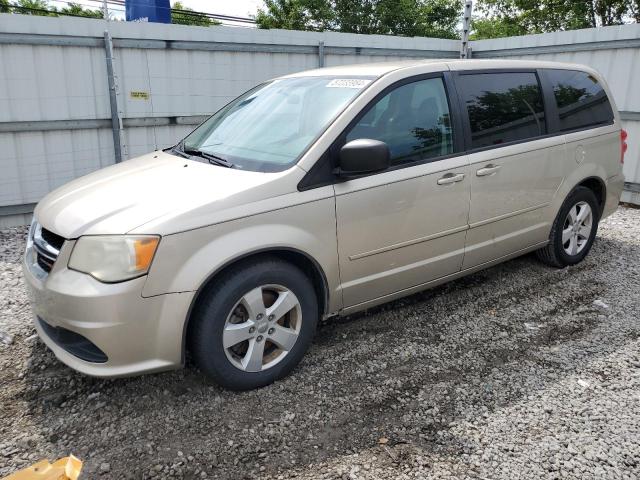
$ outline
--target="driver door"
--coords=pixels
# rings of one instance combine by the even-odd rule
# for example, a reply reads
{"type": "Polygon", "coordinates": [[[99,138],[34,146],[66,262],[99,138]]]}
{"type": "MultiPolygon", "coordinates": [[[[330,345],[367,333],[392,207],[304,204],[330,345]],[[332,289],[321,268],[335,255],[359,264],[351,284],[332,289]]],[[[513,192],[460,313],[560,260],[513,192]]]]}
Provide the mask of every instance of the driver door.
{"type": "Polygon", "coordinates": [[[340,271],[345,309],[362,304],[461,271],[469,212],[470,172],[466,156],[456,154],[451,114],[443,75],[432,75],[427,78],[409,79],[382,92],[346,132],[345,143],[363,137],[387,142],[391,154],[391,165],[388,170],[361,178],[344,181],[335,185],[337,229],[340,271]]]}

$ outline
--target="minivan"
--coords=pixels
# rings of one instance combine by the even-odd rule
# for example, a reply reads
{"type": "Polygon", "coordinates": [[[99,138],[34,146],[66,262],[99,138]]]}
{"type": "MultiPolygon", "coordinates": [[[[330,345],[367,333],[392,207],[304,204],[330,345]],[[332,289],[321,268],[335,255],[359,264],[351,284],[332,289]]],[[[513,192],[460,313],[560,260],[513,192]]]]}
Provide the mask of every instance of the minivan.
{"type": "Polygon", "coordinates": [[[592,246],[600,220],[616,210],[623,186],[622,165],[627,139],[607,84],[595,70],[579,65],[534,61],[474,60],[433,60],[334,67],[302,72],[262,83],[224,106],[173,147],[120,163],[79,178],[47,195],[36,207],[23,263],[39,336],[61,361],[84,374],[113,378],[184,366],[187,353],[203,373],[230,390],[262,387],[289,373],[298,364],[311,342],[318,322],[330,316],[351,314],[477,271],[535,250],[543,263],[560,268],[582,261],[592,246]]]}

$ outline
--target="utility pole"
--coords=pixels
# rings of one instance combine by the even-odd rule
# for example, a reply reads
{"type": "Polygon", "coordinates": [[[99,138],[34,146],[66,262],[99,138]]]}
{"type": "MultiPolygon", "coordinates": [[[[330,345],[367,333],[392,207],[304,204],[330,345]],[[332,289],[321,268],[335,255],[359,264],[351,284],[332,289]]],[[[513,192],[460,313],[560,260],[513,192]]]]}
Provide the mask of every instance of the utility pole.
{"type": "Polygon", "coordinates": [[[462,38],[460,56],[461,59],[466,59],[471,58],[471,49],[469,46],[469,36],[470,26],[472,11],[472,0],[466,0],[464,8],[463,20],[462,31],[462,38]]]}
{"type": "Polygon", "coordinates": [[[107,21],[109,21],[109,17],[108,6],[107,0],[103,0],[102,11],[103,9],[103,18],[107,21]]]}

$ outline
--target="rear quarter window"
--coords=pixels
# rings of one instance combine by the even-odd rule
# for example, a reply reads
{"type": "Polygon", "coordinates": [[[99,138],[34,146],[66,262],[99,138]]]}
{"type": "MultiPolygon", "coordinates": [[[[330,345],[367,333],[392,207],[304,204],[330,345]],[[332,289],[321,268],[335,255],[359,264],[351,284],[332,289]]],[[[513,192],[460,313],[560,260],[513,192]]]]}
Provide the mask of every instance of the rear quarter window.
{"type": "Polygon", "coordinates": [[[551,83],[558,110],[560,131],[568,131],[612,124],[614,120],[614,116],[612,108],[606,93],[595,77],[585,72],[569,70],[551,70],[546,70],[546,75],[551,83]]]}

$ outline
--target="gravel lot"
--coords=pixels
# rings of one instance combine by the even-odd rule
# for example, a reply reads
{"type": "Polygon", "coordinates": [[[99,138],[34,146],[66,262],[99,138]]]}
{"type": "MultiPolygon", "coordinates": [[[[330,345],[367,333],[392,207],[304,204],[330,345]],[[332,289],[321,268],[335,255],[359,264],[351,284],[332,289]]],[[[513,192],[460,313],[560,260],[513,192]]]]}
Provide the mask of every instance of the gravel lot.
{"type": "Polygon", "coordinates": [[[258,391],[239,393],[224,391],[191,369],[136,378],[109,381],[87,378],[66,368],[35,338],[19,265],[25,229],[0,231],[0,478],[41,458],[53,459],[73,453],[85,462],[84,478],[282,478],[325,479],[448,478],[640,478],[640,211],[622,207],[601,225],[593,251],[581,265],[563,270],[550,270],[530,255],[354,317],[331,321],[320,327],[316,340],[300,367],[289,378],[258,391]]]}

